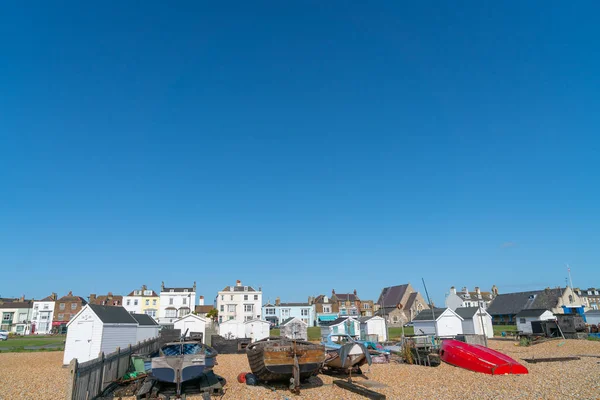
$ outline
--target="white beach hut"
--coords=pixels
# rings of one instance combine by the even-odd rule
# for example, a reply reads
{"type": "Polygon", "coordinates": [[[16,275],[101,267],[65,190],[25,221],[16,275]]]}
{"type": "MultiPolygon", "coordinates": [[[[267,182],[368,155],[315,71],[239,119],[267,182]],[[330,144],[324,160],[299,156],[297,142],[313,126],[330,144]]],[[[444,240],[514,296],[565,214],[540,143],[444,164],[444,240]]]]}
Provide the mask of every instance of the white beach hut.
{"type": "Polygon", "coordinates": [[[382,342],[387,341],[387,334],[386,323],[385,319],[380,316],[370,316],[366,317],[359,317],[360,327],[360,335],[362,340],[366,340],[376,335],[377,337],[376,342],[382,342]]]}
{"type": "Polygon", "coordinates": [[[291,339],[307,340],[308,336],[308,324],[297,317],[290,317],[282,322],[280,325],[281,336],[291,339]]]}
{"type": "Polygon", "coordinates": [[[219,323],[219,335],[226,339],[245,338],[246,332],[244,323],[233,319],[229,320],[219,323]]]}
{"type": "Polygon", "coordinates": [[[138,325],[136,340],[138,342],[154,338],[159,336],[160,326],[153,318],[148,315],[144,314],[132,314],[133,318],[137,321],[138,325]]]}
{"type": "Polygon", "coordinates": [[[248,321],[244,322],[245,328],[245,338],[251,338],[253,342],[259,340],[269,337],[271,324],[267,321],[258,319],[248,321]]]}
{"type": "Polygon", "coordinates": [[[414,331],[415,335],[436,335],[439,337],[453,337],[457,335],[463,334],[462,324],[463,318],[461,317],[449,308],[438,308],[436,309],[427,309],[423,310],[413,319],[414,331]]]}
{"type": "Polygon", "coordinates": [[[538,321],[555,320],[556,318],[553,313],[549,310],[543,309],[525,309],[516,314],[515,318],[517,323],[517,330],[525,333],[532,334],[533,332],[531,321],[538,321]]]}
{"type": "Polygon", "coordinates": [[[481,335],[485,334],[488,338],[492,338],[494,335],[491,315],[481,308],[477,307],[459,307],[454,310],[459,316],[463,318],[462,324],[463,334],[470,334],[481,335]]]}
{"type": "Polygon", "coordinates": [[[207,322],[205,318],[197,315],[191,314],[187,315],[174,321],[174,329],[180,329],[182,335],[186,334],[187,338],[191,336],[195,333],[201,333],[203,343],[206,343],[205,335],[207,322]]]}

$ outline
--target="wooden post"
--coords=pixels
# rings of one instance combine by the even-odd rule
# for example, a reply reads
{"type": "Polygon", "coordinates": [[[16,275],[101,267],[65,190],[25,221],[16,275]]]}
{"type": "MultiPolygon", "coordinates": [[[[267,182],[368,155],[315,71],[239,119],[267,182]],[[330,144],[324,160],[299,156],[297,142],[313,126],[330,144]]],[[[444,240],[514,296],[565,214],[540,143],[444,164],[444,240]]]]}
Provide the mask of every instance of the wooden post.
{"type": "Polygon", "coordinates": [[[104,376],[104,367],[105,357],[104,352],[100,352],[99,356],[100,364],[100,369],[98,387],[96,395],[100,395],[101,394],[104,388],[103,382],[104,376]]]}
{"type": "Polygon", "coordinates": [[[71,381],[70,382],[67,389],[66,398],[68,400],[73,400],[74,398],[76,384],[77,376],[78,362],[76,358],[73,358],[69,365],[69,376],[71,381]]]}

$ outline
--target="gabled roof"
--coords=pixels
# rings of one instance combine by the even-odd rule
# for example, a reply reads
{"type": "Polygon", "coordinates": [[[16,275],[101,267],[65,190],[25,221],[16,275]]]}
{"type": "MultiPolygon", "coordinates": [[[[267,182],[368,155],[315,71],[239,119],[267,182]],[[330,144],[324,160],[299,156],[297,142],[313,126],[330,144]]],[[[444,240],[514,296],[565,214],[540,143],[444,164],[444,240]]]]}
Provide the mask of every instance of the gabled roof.
{"type": "Polygon", "coordinates": [[[157,326],[159,325],[153,318],[148,315],[144,314],[131,314],[136,321],[137,321],[140,326],[157,326]]]}
{"type": "Polygon", "coordinates": [[[433,317],[435,314],[435,320],[439,319],[442,314],[448,310],[447,308],[436,308],[432,310],[430,309],[425,309],[420,312],[414,319],[413,317],[413,321],[433,321],[433,317]]]}
{"type": "MultiPolygon", "coordinates": [[[[159,295],[153,290],[150,291],[153,292],[149,295],[144,295],[144,290],[142,289],[136,289],[132,291],[126,296],[131,297],[131,296],[148,297],[159,297],[159,295]],[[141,291],[142,293],[143,294],[136,295],[135,292],[137,291],[141,291]]],[[[150,289],[145,289],[148,290],[150,289]]]]}
{"type": "Polygon", "coordinates": [[[81,302],[83,306],[84,305],[88,304],[88,303],[84,298],[79,296],[75,296],[71,294],[68,294],[58,299],[57,301],[62,302],[81,302]]]}
{"type": "Polygon", "coordinates": [[[356,318],[344,317],[338,317],[338,318],[332,321],[328,321],[324,322],[321,323],[321,326],[331,326],[340,324],[348,320],[348,319],[357,320],[356,318]]]}
{"type": "Polygon", "coordinates": [[[372,315],[374,316],[366,316],[360,317],[358,318],[359,322],[363,323],[366,322],[371,319],[377,317],[381,318],[381,317],[377,315],[372,315]]]}
{"type": "Polygon", "coordinates": [[[539,317],[549,310],[545,309],[525,309],[527,310],[523,310],[516,314],[516,317],[522,318],[529,317],[539,317]]]}
{"type": "Polygon", "coordinates": [[[214,309],[214,306],[210,305],[197,305],[196,307],[195,305],[195,310],[194,310],[196,313],[205,314],[209,312],[213,309],[214,309]]]}
{"type": "Polygon", "coordinates": [[[161,293],[167,293],[173,291],[171,292],[180,293],[184,292],[187,293],[193,293],[194,291],[194,289],[190,287],[191,288],[170,288],[164,287],[161,291],[161,293]]]}
{"type": "Polygon", "coordinates": [[[400,303],[402,298],[405,294],[408,288],[409,284],[403,284],[384,288],[381,293],[377,302],[382,307],[396,306],[400,303]]]}
{"type": "Polygon", "coordinates": [[[500,294],[494,298],[487,309],[489,315],[515,315],[525,309],[551,309],[557,307],[559,298],[562,294],[564,289],[558,288],[554,289],[548,289],[533,291],[500,294]]]}
{"type": "MultiPolygon", "coordinates": [[[[480,307],[459,307],[454,310],[454,312],[464,319],[469,319],[473,318],[478,311],[480,307]]],[[[486,310],[481,310],[484,311],[486,310]]]]}
{"type": "Polygon", "coordinates": [[[3,309],[24,309],[33,308],[33,300],[29,301],[20,302],[22,301],[16,301],[0,304],[0,308],[3,309]]]}
{"type": "Polygon", "coordinates": [[[204,322],[206,322],[206,318],[203,317],[198,315],[192,314],[188,314],[184,316],[177,319],[175,322],[181,321],[182,320],[191,318],[200,320],[204,322]]]}
{"type": "Polygon", "coordinates": [[[350,302],[360,301],[359,297],[356,295],[352,293],[340,294],[336,293],[331,295],[336,297],[338,301],[352,301],[350,302]]]}
{"type": "Polygon", "coordinates": [[[253,287],[249,286],[227,286],[221,291],[224,292],[232,292],[230,291],[237,292],[256,292],[256,291],[253,287]],[[246,288],[248,289],[243,289],[246,288]]]}
{"type": "Polygon", "coordinates": [[[307,307],[312,306],[308,303],[280,303],[279,306],[282,307],[307,307]]]}
{"type": "Polygon", "coordinates": [[[279,326],[284,326],[294,320],[295,320],[305,325],[309,325],[308,324],[300,319],[301,318],[295,317],[291,317],[287,318],[279,324],[281,325],[279,326]]]}
{"type": "Polygon", "coordinates": [[[53,302],[56,300],[51,296],[53,295],[50,295],[40,300],[37,300],[37,302],[53,302]]]}
{"type": "Polygon", "coordinates": [[[123,307],[107,306],[98,305],[94,304],[87,304],[91,309],[98,317],[103,323],[137,324],[137,320],[123,307]]]}
{"type": "Polygon", "coordinates": [[[114,306],[118,306],[123,304],[123,296],[119,295],[115,295],[109,294],[111,295],[102,295],[98,296],[93,300],[88,303],[100,305],[114,306]],[[118,302],[117,304],[113,304],[114,302],[118,302]]]}
{"type": "Polygon", "coordinates": [[[315,297],[314,302],[315,304],[332,304],[333,302],[331,298],[332,297],[328,297],[327,301],[329,302],[325,303],[324,300],[326,296],[324,295],[319,295],[315,297]]]}
{"type": "Polygon", "coordinates": [[[257,319],[251,319],[253,320],[244,321],[244,324],[255,323],[257,322],[262,323],[269,324],[270,327],[271,323],[271,322],[265,320],[257,319]]]}
{"type": "Polygon", "coordinates": [[[590,310],[585,312],[585,315],[595,315],[600,314],[600,310],[590,310]]]}

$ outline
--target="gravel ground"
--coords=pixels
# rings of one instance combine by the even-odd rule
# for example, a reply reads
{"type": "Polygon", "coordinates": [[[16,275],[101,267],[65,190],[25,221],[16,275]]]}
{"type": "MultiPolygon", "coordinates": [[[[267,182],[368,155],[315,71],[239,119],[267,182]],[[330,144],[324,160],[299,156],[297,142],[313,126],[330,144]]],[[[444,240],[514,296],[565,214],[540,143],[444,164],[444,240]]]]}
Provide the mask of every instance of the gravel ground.
{"type": "MultiPolygon", "coordinates": [[[[388,399],[399,399],[409,397],[423,399],[461,398],[466,400],[505,399],[600,399],[600,358],[584,357],[580,360],[556,363],[525,364],[529,370],[529,375],[513,376],[492,376],[475,373],[444,364],[437,368],[393,364],[373,365],[365,371],[370,381],[385,383],[387,387],[373,389],[386,395],[388,399]]],[[[69,370],[61,368],[62,352],[50,353],[26,353],[0,354],[0,399],[63,399],[69,370]]],[[[219,355],[215,372],[227,379],[226,392],[223,398],[251,400],[304,398],[309,399],[365,399],[331,384],[334,378],[322,374],[312,379],[311,387],[303,388],[300,396],[294,396],[281,385],[272,390],[264,387],[250,387],[237,382],[236,377],[241,372],[249,372],[246,355],[219,355]]],[[[568,340],[549,342],[525,348],[513,345],[516,342],[491,341],[490,346],[517,359],[533,357],[555,357],[587,354],[600,356],[600,342],[568,340]]],[[[356,377],[355,382],[365,381],[360,377],[356,377]]],[[[200,396],[189,396],[190,400],[200,396]]]]}

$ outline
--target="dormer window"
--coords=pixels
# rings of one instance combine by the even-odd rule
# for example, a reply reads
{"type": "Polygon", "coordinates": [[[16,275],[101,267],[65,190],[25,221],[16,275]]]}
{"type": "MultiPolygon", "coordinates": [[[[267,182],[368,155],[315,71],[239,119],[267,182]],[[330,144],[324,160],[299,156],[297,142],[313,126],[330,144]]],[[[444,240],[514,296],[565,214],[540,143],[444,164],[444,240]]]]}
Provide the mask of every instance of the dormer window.
{"type": "Polygon", "coordinates": [[[244,286],[244,291],[248,291],[248,287],[246,286],[244,286]]]}
{"type": "Polygon", "coordinates": [[[535,294],[534,296],[533,294],[529,296],[530,301],[531,300],[535,299],[535,294]]]}
{"type": "Polygon", "coordinates": [[[592,295],[592,291],[590,290],[588,290],[587,293],[588,295],[592,295]]]}
{"type": "Polygon", "coordinates": [[[595,295],[599,295],[599,291],[597,290],[595,290],[594,293],[595,295]]]}
{"type": "Polygon", "coordinates": [[[170,289],[171,294],[173,291],[174,293],[174,289],[170,289]]]}
{"type": "Polygon", "coordinates": [[[185,291],[187,294],[188,290],[189,289],[184,289],[184,293],[185,291]]]}

